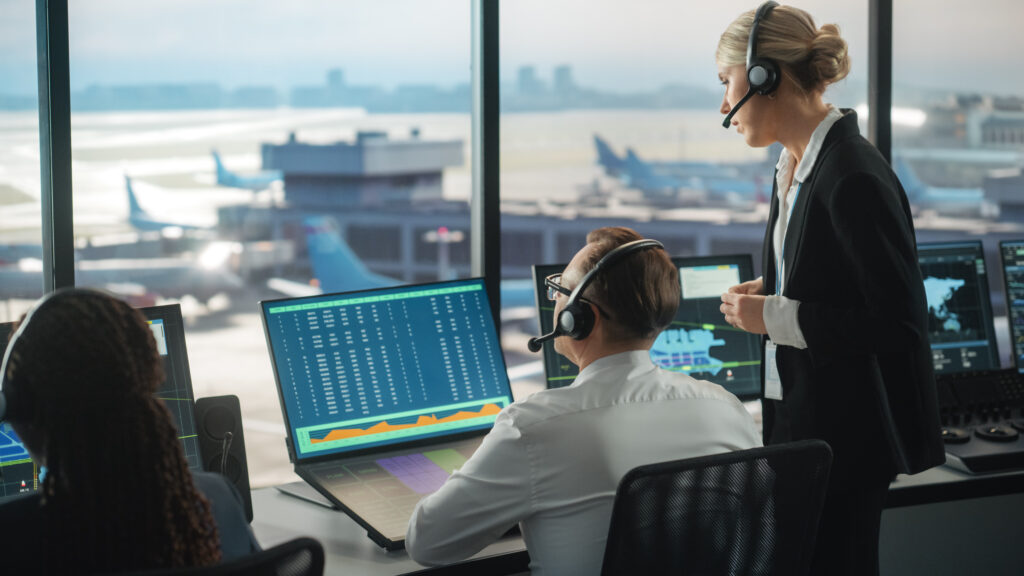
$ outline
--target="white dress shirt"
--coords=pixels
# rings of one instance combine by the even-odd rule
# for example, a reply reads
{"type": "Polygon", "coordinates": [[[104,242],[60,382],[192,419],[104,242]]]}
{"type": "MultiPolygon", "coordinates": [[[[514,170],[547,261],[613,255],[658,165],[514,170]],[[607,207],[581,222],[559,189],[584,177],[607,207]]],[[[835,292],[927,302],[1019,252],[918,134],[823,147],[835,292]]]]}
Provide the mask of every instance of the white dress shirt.
{"type": "MultiPolygon", "coordinates": [[[[775,295],[769,296],[765,302],[763,317],[769,337],[777,345],[786,345],[802,349],[807,348],[807,344],[799,325],[798,318],[799,302],[783,296],[785,273],[782,257],[785,237],[794,205],[798,197],[798,191],[813,168],[824,140],[832,125],[842,117],[842,112],[828,104],[829,112],[813,132],[799,165],[794,167],[794,160],[787,149],[783,149],[776,167],[776,181],[779,200],[779,209],[774,229],[773,240],[773,252],[775,256],[776,276],[779,283],[779,288],[775,295]]],[[[774,287],[765,287],[768,291],[774,287]]]]}
{"type": "Polygon", "coordinates": [[[473,555],[519,522],[530,556],[532,574],[575,575],[599,575],[616,487],[626,472],[640,465],[761,446],[761,439],[751,416],[737,398],[718,385],[660,369],[652,363],[647,349],[606,356],[585,367],[570,387],[539,392],[504,409],[473,456],[438,491],[420,501],[411,518],[405,544],[412,559],[430,565],[449,563],[473,555]]]}

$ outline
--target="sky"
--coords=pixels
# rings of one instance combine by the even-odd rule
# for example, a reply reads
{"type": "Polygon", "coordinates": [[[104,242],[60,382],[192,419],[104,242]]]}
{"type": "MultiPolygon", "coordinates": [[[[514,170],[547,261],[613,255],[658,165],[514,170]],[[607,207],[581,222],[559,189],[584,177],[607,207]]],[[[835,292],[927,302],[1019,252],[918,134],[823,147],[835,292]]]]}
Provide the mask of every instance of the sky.
{"type": "MultiPolygon", "coordinates": [[[[453,85],[470,82],[470,0],[159,0],[78,0],[69,3],[72,90],[95,84],[216,82],[228,89],[246,85],[273,85],[283,90],[295,85],[321,85],[329,68],[342,67],[350,84],[421,84],[453,85]]],[[[736,15],[758,4],[744,0],[504,0],[501,10],[501,74],[503,82],[513,82],[518,66],[534,65],[542,78],[550,79],[553,66],[571,64],[578,84],[613,91],[643,91],[676,82],[717,89],[714,50],[720,33],[736,15]]],[[[1024,9],[1018,0],[983,0],[971,3],[942,0],[900,0],[894,3],[894,67],[897,81],[921,87],[986,91],[1004,94],[1024,94],[1024,75],[1006,73],[1016,69],[1017,54],[1024,51],[1024,39],[1015,28],[1024,9]]],[[[34,3],[28,0],[0,0],[0,94],[32,94],[36,86],[34,3]]],[[[866,81],[868,0],[806,0],[794,4],[813,13],[818,23],[838,22],[850,45],[854,66],[850,81],[866,81]]]]}

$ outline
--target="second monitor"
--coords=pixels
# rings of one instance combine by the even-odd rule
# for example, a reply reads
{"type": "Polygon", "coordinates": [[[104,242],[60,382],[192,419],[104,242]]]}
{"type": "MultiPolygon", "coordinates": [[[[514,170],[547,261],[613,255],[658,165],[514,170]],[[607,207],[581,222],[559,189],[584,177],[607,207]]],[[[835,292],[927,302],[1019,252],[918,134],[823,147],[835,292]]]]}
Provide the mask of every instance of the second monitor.
{"type": "MultiPolygon", "coordinates": [[[[745,255],[672,258],[673,264],[678,268],[681,287],[681,299],[678,311],[671,325],[659,335],[651,349],[651,357],[654,363],[668,370],[683,372],[721,385],[744,401],[758,399],[761,391],[760,372],[761,357],[759,337],[726,324],[720,310],[720,295],[731,286],[753,279],[752,257],[745,255]]],[[[571,385],[578,372],[577,367],[554,350],[553,341],[544,343],[543,351],[547,388],[556,388],[571,385]]],[[[534,265],[533,270],[541,334],[553,330],[553,302],[547,299],[544,277],[564,271],[566,264],[534,265]]]]}

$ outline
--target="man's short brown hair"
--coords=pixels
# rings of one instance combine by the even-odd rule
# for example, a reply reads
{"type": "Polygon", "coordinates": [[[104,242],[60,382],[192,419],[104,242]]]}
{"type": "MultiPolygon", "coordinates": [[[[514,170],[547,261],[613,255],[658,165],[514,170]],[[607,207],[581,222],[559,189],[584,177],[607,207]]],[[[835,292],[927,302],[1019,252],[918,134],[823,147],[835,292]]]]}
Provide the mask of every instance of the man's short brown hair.
{"type": "MultiPolygon", "coordinates": [[[[674,318],[680,301],[680,286],[678,272],[664,249],[645,249],[627,255],[601,271],[585,290],[587,297],[596,301],[609,316],[609,335],[616,340],[642,339],[654,336],[669,325],[674,318]]],[[[595,248],[583,263],[581,273],[585,274],[595,266],[598,261],[616,247],[644,238],[633,230],[625,227],[605,227],[592,230],[586,238],[588,244],[594,244],[595,248]]]]}

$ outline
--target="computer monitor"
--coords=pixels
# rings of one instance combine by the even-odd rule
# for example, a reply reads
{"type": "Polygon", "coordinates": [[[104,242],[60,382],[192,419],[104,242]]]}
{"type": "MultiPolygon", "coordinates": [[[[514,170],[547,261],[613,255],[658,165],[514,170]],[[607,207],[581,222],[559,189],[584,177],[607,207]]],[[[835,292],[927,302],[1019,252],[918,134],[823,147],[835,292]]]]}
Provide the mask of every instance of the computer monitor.
{"type": "Polygon", "coordinates": [[[440,437],[490,430],[499,410],[512,402],[510,382],[483,280],[476,278],[261,302],[262,316],[289,437],[293,461],[373,450],[387,445],[413,445],[440,437]]]}
{"type": "Polygon", "coordinates": [[[183,321],[179,303],[160,306],[147,307],[139,309],[147,319],[156,341],[157,347],[163,362],[165,381],[156,393],[156,397],[162,399],[172,415],[190,469],[200,472],[203,468],[194,413],[194,396],[186,347],[183,321]]]}
{"type": "Polygon", "coordinates": [[[982,243],[978,241],[918,243],[918,258],[923,278],[928,310],[928,333],[933,355],[935,373],[940,374],[999,368],[999,358],[994,327],[990,296],[982,243]]]}
{"type": "Polygon", "coordinates": [[[1024,239],[1000,242],[1000,250],[1006,297],[1007,311],[1010,326],[1011,356],[1014,364],[1020,372],[1024,373],[1024,239]]]}
{"type": "MultiPolygon", "coordinates": [[[[189,467],[194,470],[201,470],[202,466],[193,411],[194,400],[186,351],[180,305],[173,304],[140,309],[153,332],[163,363],[166,380],[155,395],[164,401],[172,414],[189,467]]],[[[38,490],[38,466],[30,459],[27,451],[9,424],[3,421],[0,425],[0,501],[38,490]]],[[[5,351],[10,334],[13,329],[14,323],[0,323],[0,343],[5,351]]]]}
{"type": "MultiPolygon", "coordinates": [[[[753,279],[752,257],[746,254],[736,255],[699,257],[677,257],[671,259],[679,272],[681,287],[681,300],[675,319],[657,338],[651,350],[651,357],[655,364],[669,370],[684,372],[696,378],[716,382],[744,401],[759,399],[761,391],[760,369],[761,359],[760,337],[728,325],[720,311],[720,296],[731,286],[753,279]]],[[[544,343],[543,358],[548,389],[571,385],[578,373],[576,366],[554,350],[553,340],[544,343]]],[[[564,271],[566,264],[534,265],[533,270],[541,333],[549,333],[553,328],[553,302],[547,299],[544,277],[564,271]]]]}

